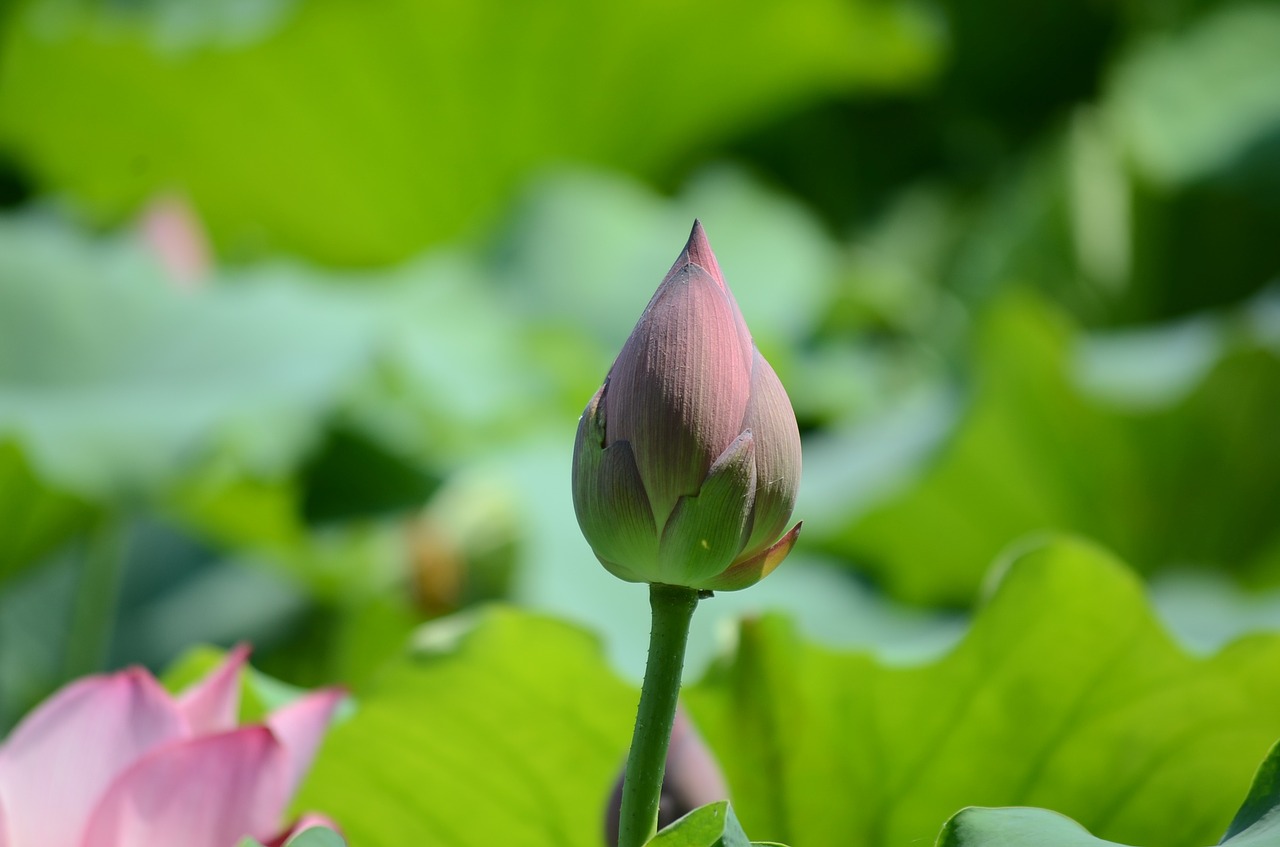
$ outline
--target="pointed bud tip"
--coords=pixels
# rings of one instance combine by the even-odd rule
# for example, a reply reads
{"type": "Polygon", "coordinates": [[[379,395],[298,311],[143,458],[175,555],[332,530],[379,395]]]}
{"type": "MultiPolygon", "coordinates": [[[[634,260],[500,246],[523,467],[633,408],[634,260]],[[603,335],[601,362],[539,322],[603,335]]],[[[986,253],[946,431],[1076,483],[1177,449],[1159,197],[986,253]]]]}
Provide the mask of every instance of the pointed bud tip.
{"type": "Polygon", "coordinates": [[[688,240],[677,265],[690,264],[698,265],[705,270],[724,288],[725,282],[700,220],[695,218],[688,240]]]}

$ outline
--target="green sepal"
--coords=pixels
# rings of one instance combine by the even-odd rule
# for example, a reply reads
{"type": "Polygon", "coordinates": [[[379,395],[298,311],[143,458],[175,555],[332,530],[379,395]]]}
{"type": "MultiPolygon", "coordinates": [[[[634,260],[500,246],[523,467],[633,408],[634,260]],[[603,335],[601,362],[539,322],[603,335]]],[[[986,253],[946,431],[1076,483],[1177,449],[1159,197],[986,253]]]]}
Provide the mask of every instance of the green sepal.
{"type": "Polygon", "coordinates": [[[728,568],[745,544],[749,533],[756,478],[754,437],[748,429],[739,435],[714,462],[697,495],[680,497],[664,528],[659,548],[659,575],[654,581],[691,587],[701,587],[701,582],[714,577],[728,568]]]}

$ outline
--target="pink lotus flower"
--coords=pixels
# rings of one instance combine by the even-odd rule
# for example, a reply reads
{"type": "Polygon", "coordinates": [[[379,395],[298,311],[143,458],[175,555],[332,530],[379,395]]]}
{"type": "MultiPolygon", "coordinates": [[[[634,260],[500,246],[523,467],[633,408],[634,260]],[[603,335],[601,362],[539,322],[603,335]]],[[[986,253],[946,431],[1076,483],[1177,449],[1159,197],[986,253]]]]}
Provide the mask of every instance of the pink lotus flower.
{"type": "MultiPolygon", "coordinates": [[[[279,845],[294,829],[279,832],[284,811],[312,760],[343,691],[329,688],[312,693],[270,714],[263,725],[237,726],[241,670],[249,650],[241,645],[216,670],[176,698],[168,694],[150,674],[139,668],[83,679],[67,685],[27,716],[0,747],[0,847],[235,847],[244,836],[279,845]]],[[[309,817],[299,824],[314,825],[316,817],[309,817]]]]}

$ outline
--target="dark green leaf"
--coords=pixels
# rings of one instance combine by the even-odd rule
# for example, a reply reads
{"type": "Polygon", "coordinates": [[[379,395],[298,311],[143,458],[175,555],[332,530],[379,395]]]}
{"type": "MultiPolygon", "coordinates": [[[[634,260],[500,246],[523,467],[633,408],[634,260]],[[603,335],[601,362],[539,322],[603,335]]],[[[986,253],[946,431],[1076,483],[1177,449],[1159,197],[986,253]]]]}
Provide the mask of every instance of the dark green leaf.
{"type": "Polygon", "coordinates": [[[368,436],[339,426],[329,431],[318,451],[302,466],[300,483],[304,490],[301,507],[303,517],[310,523],[323,523],[363,518],[367,519],[420,508],[437,488],[440,481],[426,472],[413,461],[398,455],[368,436]]]}

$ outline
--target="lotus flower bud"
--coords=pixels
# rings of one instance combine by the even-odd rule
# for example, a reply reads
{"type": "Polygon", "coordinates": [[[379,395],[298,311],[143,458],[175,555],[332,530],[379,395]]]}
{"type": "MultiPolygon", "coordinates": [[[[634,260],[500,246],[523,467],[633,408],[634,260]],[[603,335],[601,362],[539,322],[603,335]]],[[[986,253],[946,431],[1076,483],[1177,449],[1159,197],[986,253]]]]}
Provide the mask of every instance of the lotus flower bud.
{"type": "Polygon", "coordinates": [[[792,513],[799,482],[801,458],[798,428],[790,402],[774,371],[756,349],[742,315],[722,275],[700,224],[695,221],[689,241],[644,311],[601,387],[585,408],[578,427],[573,465],[573,497],[580,528],[600,562],[623,580],[683,586],[701,590],[737,590],[756,583],[774,569],[795,545],[800,524],[783,534],[792,513]]]}

